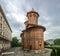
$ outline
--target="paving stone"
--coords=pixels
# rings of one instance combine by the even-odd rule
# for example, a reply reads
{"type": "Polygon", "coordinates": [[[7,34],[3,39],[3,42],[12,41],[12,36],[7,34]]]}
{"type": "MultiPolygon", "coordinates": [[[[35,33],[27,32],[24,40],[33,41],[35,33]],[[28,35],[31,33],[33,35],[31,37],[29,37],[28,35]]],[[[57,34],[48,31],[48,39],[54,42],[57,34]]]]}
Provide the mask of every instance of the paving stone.
{"type": "Polygon", "coordinates": [[[40,54],[38,51],[38,53],[33,51],[28,52],[21,50],[21,47],[14,47],[16,48],[12,48],[4,52],[15,52],[13,54],[5,55],[6,56],[50,56],[51,50],[52,49],[46,49],[46,52],[44,51],[41,52],[40,50],[40,54]],[[50,51],[47,51],[48,50],[50,51]]]}

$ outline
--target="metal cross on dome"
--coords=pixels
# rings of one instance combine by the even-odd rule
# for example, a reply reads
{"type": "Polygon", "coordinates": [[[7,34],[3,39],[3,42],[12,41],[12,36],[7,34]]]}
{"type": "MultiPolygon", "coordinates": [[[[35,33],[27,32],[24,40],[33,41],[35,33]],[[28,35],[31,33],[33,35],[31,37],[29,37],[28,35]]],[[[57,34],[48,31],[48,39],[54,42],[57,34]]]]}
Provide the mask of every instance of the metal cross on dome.
{"type": "Polygon", "coordinates": [[[32,8],[32,11],[34,11],[34,8],[32,8]]]}

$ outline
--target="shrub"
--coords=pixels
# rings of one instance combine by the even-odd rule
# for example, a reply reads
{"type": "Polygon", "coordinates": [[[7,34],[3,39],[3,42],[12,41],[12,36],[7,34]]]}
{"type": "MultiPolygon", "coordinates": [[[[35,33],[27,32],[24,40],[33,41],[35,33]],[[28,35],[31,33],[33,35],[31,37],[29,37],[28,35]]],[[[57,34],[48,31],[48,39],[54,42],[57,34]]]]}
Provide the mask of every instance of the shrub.
{"type": "Polygon", "coordinates": [[[52,49],[51,56],[60,56],[60,46],[57,45],[55,47],[55,45],[50,47],[46,47],[52,49]]]}

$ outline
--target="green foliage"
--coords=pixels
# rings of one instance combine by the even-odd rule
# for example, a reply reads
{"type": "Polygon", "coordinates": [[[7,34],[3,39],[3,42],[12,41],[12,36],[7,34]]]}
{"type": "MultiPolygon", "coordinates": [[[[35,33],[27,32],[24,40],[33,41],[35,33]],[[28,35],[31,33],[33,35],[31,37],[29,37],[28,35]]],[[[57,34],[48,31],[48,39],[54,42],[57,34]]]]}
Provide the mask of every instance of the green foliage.
{"type": "Polygon", "coordinates": [[[12,39],[11,46],[13,47],[17,47],[21,46],[21,44],[17,38],[18,37],[13,37],[12,39]]]}
{"type": "Polygon", "coordinates": [[[60,39],[55,39],[54,42],[55,45],[60,45],[60,39]]]}
{"type": "Polygon", "coordinates": [[[60,56],[60,46],[58,45],[53,45],[55,46],[46,47],[52,49],[51,56],[57,55],[55,56],[60,56]]]}
{"type": "Polygon", "coordinates": [[[51,56],[56,56],[57,54],[55,50],[56,49],[52,49],[51,56]]]}
{"type": "Polygon", "coordinates": [[[54,41],[54,45],[53,45],[49,47],[50,46],[46,47],[52,49],[51,56],[60,56],[60,39],[55,39],[54,41]]]}
{"type": "Polygon", "coordinates": [[[46,46],[50,45],[48,42],[44,41],[44,46],[46,46]]]}

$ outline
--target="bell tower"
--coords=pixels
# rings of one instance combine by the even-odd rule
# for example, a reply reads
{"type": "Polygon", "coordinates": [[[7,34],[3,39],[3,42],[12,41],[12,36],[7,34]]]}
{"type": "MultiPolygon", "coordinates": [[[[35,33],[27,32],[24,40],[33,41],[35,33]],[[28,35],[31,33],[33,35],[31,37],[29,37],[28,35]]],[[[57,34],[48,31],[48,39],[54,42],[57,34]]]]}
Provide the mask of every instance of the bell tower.
{"type": "Polygon", "coordinates": [[[34,11],[33,7],[32,10],[28,12],[27,13],[26,17],[27,15],[27,21],[24,22],[26,26],[26,28],[28,28],[35,25],[38,25],[38,19],[39,15],[38,12],[34,11]]]}

